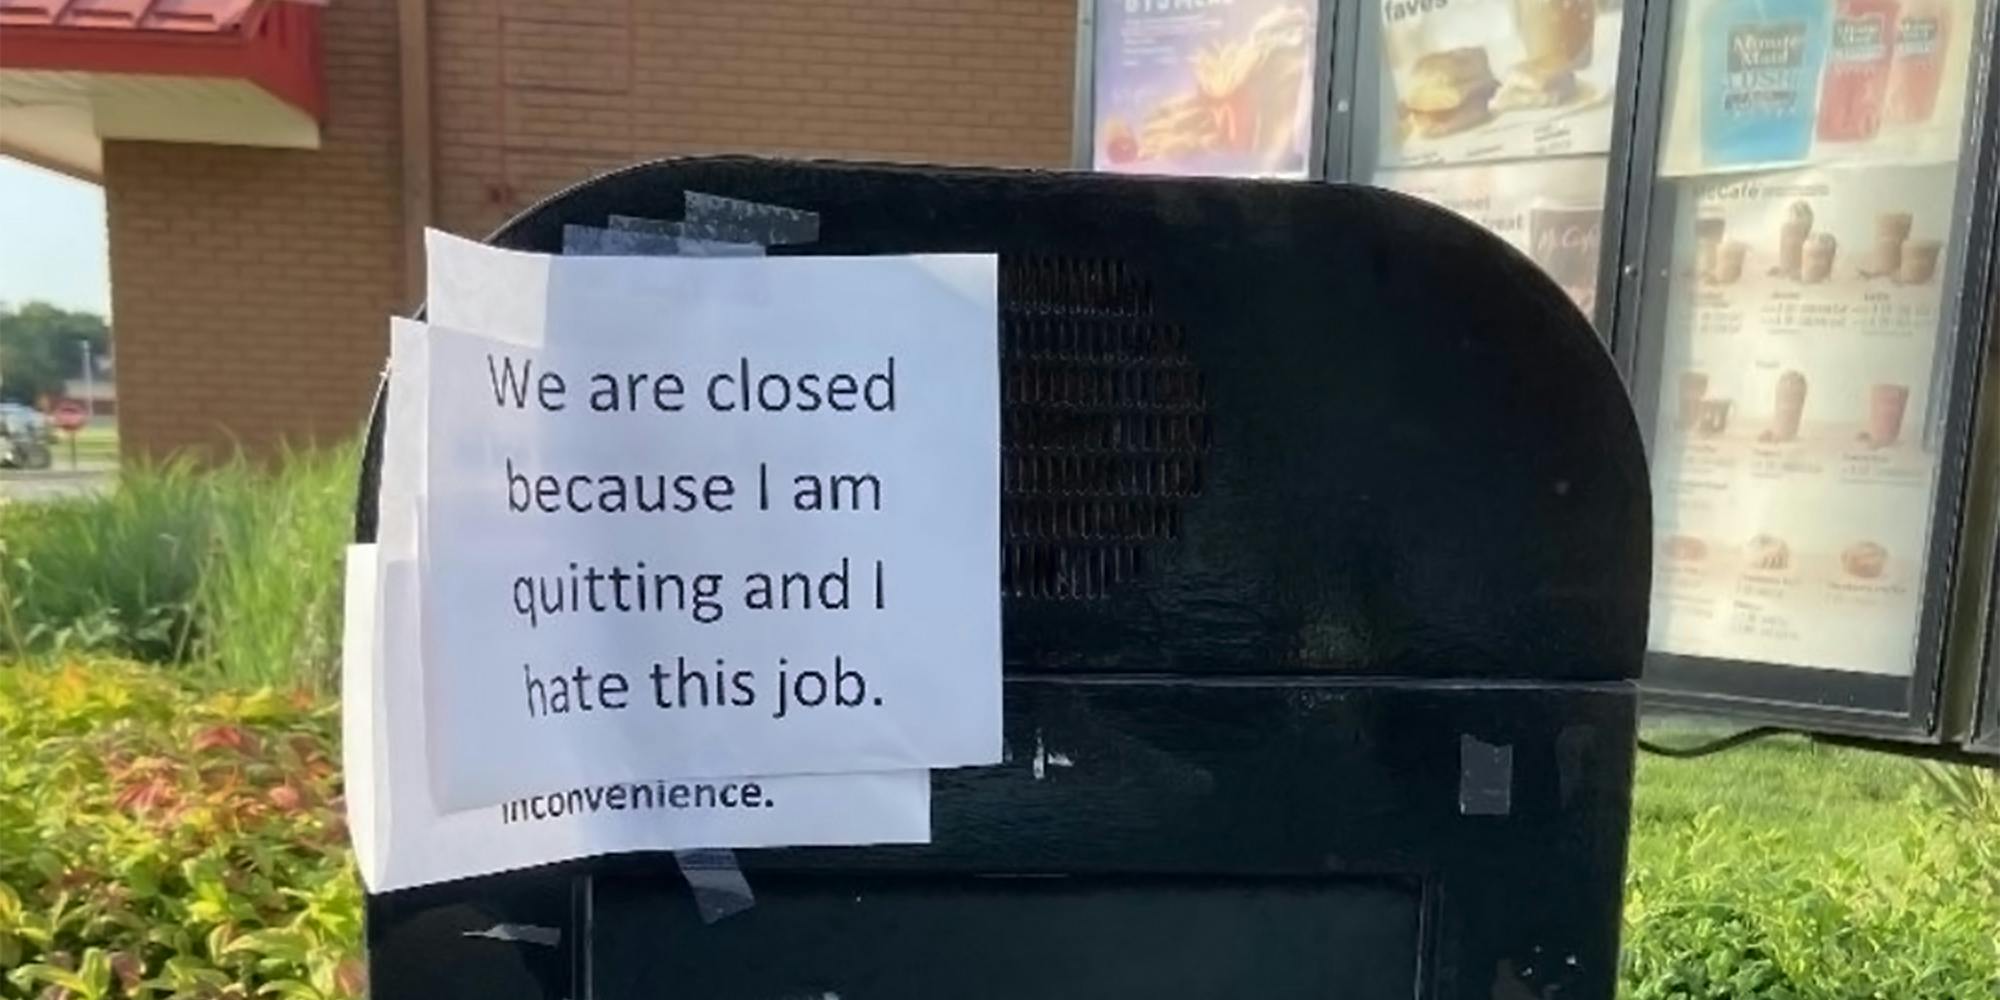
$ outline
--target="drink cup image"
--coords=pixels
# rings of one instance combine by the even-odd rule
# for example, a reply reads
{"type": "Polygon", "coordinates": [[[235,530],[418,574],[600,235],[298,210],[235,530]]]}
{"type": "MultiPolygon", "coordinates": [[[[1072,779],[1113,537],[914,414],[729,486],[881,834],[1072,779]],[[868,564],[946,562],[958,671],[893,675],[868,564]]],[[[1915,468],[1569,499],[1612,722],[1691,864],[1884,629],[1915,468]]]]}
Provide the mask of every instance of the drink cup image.
{"type": "Polygon", "coordinates": [[[1732,401],[1728,399],[1704,399],[1700,405],[1697,432],[1704,437],[1717,437],[1724,433],[1727,428],[1732,401]]]}
{"type": "Polygon", "coordinates": [[[1701,415],[1701,406],[1706,394],[1708,377],[1705,373],[1688,371],[1680,374],[1677,419],[1678,428],[1684,431],[1692,430],[1699,422],[1701,415]]]}
{"type": "Polygon", "coordinates": [[[1724,285],[1733,284],[1740,280],[1743,273],[1748,247],[1743,241],[1725,241],[1719,246],[1713,279],[1714,283],[1724,285]]]}
{"type": "Polygon", "coordinates": [[[1797,281],[1802,278],[1804,244],[1812,231],[1814,214],[1809,204],[1803,201],[1794,201],[1787,209],[1786,218],[1780,228],[1778,246],[1778,263],[1770,272],[1772,276],[1789,278],[1797,281]]]}
{"type": "Polygon", "coordinates": [[[1904,246],[1898,271],[1896,277],[1899,284],[1908,285],[1922,285],[1930,283],[1935,277],[1943,243],[1936,240],[1914,240],[1904,246]]]}
{"type": "Polygon", "coordinates": [[[1912,216],[1906,212],[1892,212],[1879,215],[1876,220],[1873,254],[1859,271],[1865,277],[1894,277],[1899,273],[1906,242],[1912,227],[1912,216]]]}
{"type": "Polygon", "coordinates": [[[1597,8],[1593,0],[1513,0],[1512,15],[1528,62],[1557,64],[1572,68],[1580,68],[1589,64],[1592,58],[1597,8]]]}
{"type": "Polygon", "coordinates": [[[1695,219],[1696,257],[1696,274],[1704,282],[1714,282],[1719,248],[1726,230],[1726,220],[1719,217],[1704,217],[1695,219]]]}
{"type": "Polygon", "coordinates": [[[1772,424],[1759,438],[1768,442],[1792,441],[1797,438],[1807,394],[1808,384],[1806,378],[1796,370],[1788,370],[1778,378],[1774,394],[1774,414],[1772,424]]]}
{"type": "Polygon", "coordinates": [[[1796,280],[1802,278],[1804,245],[1811,231],[1811,223],[1793,220],[1785,222],[1781,227],[1778,251],[1778,263],[1772,270],[1772,275],[1796,280]]]}
{"type": "Polygon", "coordinates": [[[1889,383],[1878,383],[1870,386],[1864,440],[1873,447],[1880,448],[1888,447],[1897,443],[1909,395],[1909,386],[1889,383]]]}
{"type": "Polygon", "coordinates": [[[1838,247],[1837,239],[1829,233],[1819,233],[1808,239],[1805,249],[1802,280],[1810,284],[1825,283],[1832,275],[1838,247]]]}

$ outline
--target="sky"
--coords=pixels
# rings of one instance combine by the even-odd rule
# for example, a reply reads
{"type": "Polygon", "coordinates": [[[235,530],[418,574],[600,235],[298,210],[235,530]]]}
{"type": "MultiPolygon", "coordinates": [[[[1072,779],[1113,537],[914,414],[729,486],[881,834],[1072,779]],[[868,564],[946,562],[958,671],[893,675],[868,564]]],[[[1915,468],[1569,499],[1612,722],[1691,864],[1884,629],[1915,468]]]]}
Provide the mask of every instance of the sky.
{"type": "Polygon", "coordinates": [[[39,299],[64,308],[109,314],[109,277],[103,194],[100,187],[0,155],[0,301],[15,305],[39,299]]]}

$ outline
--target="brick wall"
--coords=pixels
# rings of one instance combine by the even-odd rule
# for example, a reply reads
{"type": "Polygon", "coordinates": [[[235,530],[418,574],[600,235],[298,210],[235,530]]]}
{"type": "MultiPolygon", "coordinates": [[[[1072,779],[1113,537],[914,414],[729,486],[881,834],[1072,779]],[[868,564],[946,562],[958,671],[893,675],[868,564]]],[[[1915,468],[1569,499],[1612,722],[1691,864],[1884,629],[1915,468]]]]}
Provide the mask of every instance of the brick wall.
{"type": "MultiPolygon", "coordinates": [[[[1075,0],[430,0],[436,225],[476,236],[548,193],[607,168],[675,153],[745,152],[985,164],[1060,165],[1069,160],[1075,0]]],[[[156,454],[235,439],[256,450],[282,439],[338,439],[362,420],[385,347],[386,316],[402,308],[395,0],[340,0],[328,6],[324,23],[330,110],[320,151],[288,151],[178,144],[107,143],[104,160],[125,444],[131,453],[156,454]]]]}
{"type": "Polygon", "coordinates": [[[508,0],[433,0],[439,218],[448,229],[479,235],[544,195],[607,168],[668,155],[739,152],[979,164],[1058,166],[1069,162],[1076,0],[508,0]]]}
{"type": "Polygon", "coordinates": [[[333,441],[353,433],[362,418],[386,344],[386,316],[398,307],[400,276],[395,19],[394,0],[341,0],[325,8],[325,60],[330,104],[321,149],[308,151],[188,144],[109,142],[103,153],[121,400],[121,437],[128,454],[162,454],[192,446],[226,445],[232,436],[254,451],[283,439],[333,441]]]}

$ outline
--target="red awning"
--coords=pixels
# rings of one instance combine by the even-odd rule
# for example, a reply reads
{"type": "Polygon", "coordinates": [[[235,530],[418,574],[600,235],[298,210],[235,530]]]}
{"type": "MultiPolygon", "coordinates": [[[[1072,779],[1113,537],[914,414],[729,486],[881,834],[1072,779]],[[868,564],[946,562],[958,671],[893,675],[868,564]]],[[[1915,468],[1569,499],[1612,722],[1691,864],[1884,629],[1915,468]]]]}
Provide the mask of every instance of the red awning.
{"type": "Polygon", "coordinates": [[[0,0],[0,119],[0,150],[94,175],[99,140],[108,138],[316,148],[325,108],[317,6],[278,0],[0,0]]]}
{"type": "Polygon", "coordinates": [[[232,29],[252,6],[255,0],[0,0],[0,27],[48,27],[105,30],[182,31],[212,33],[232,29]]]}

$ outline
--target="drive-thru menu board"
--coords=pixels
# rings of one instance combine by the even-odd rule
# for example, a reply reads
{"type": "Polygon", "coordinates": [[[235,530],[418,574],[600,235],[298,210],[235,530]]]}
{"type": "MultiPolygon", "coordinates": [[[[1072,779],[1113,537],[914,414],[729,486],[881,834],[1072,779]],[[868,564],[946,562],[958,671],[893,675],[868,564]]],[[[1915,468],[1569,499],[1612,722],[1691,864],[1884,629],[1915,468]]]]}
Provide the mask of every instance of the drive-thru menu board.
{"type": "Polygon", "coordinates": [[[1681,228],[1693,235],[1674,258],[1682,290],[1669,301],[1654,456],[1659,540],[1652,641],[1654,648],[1686,654],[1874,672],[1909,671],[1937,453],[1924,434],[1937,344],[1944,237],[1951,224],[1950,166],[1858,171],[1813,169],[1705,178],[1688,185],[1681,228]]]}
{"type": "Polygon", "coordinates": [[[1714,0],[1680,7],[1670,57],[1675,60],[1660,167],[1663,202],[1673,207],[1671,273],[1664,284],[1653,455],[1658,543],[1651,644],[1655,651],[1708,658],[1904,676],[1913,671],[1939,456],[1935,419],[1942,405],[1944,289],[1952,272],[1959,126],[1972,4],[1963,0],[1809,0],[1714,0]]]}

